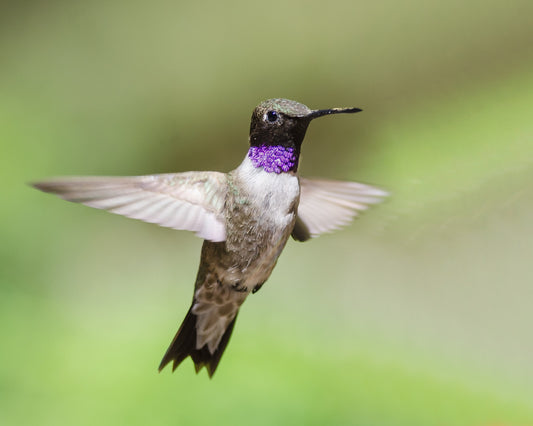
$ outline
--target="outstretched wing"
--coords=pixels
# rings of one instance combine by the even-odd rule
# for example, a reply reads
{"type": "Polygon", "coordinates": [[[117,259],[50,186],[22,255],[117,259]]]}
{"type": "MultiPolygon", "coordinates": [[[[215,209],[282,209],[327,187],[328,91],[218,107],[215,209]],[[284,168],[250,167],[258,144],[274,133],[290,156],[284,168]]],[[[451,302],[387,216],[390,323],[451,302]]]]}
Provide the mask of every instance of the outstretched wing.
{"type": "Polygon", "coordinates": [[[175,229],[192,231],[202,238],[216,242],[224,241],[226,237],[225,220],[223,210],[226,194],[226,178],[223,173],[213,172],[184,172],[186,173],[164,174],[129,177],[74,177],[60,178],[34,183],[33,186],[45,192],[53,193],[66,200],[81,203],[91,207],[107,210],[114,213],[175,229]]]}
{"type": "Polygon", "coordinates": [[[323,233],[331,232],[349,223],[359,212],[367,209],[369,205],[381,202],[388,193],[380,189],[367,185],[353,182],[300,178],[301,193],[296,224],[292,234],[293,238],[299,241],[305,241],[311,237],[315,237],[323,233]]]}

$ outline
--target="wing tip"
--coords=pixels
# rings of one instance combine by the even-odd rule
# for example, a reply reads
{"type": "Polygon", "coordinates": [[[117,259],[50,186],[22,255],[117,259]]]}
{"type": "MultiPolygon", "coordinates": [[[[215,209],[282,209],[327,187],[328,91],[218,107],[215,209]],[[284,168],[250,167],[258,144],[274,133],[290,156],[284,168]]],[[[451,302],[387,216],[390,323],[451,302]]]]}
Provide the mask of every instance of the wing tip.
{"type": "Polygon", "coordinates": [[[49,193],[53,193],[57,192],[58,186],[58,181],[52,180],[45,180],[43,181],[39,181],[27,182],[27,185],[43,192],[49,193]]]}

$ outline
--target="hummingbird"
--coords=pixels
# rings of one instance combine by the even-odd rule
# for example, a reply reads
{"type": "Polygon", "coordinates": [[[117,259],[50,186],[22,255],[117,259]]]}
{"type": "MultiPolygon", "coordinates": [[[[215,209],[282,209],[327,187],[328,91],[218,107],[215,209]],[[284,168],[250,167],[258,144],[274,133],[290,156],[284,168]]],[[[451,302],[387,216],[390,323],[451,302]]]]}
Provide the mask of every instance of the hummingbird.
{"type": "Polygon", "coordinates": [[[209,377],[213,376],[231,336],[239,309],[250,293],[256,293],[270,276],[290,236],[297,241],[303,242],[346,225],[360,212],[388,196],[384,190],[366,184],[344,181],[302,178],[297,174],[302,143],[310,122],[315,118],[335,114],[361,112],[360,108],[337,108],[313,110],[295,101],[277,98],[261,102],[252,113],[249,138],[249,149],[242,163],[230,172],[199,171],[126,177],[63,177],[32,183],[37,189],[57,195],[63,199],[169,228],[192,231],[204,239],[191,307],[160,363],[159,372],[172,361],[173,372],[187,357],[191,357],[197,373],[205,366],[209,377]]]}

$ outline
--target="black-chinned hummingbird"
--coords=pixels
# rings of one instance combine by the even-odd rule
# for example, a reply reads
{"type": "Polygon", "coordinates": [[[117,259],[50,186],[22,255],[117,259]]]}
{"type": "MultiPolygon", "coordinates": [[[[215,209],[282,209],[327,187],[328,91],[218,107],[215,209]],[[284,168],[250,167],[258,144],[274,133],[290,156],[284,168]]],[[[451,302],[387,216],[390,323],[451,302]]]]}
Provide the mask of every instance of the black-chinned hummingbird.
{"type": "Polygon", "coordinates": [[[359,108],[340,108],[313,110],[297,102],[285,99],[270,99],[259,104],[252,113],[249,139],[250,147],[242,163],[230,173],[210,172],[189,172],[127,177],[70,177],[47,180],[33,184],[40,190],[57,194],[63,199],[175,229],[192,231],[204,239],[192,304],[182,324],[160,363],[159,371],[173,360],[173,371],[188,355],[192,358],[197,373],[205,366],[210,377],[214,374],[231,335],[239,308],[249,294],[258,291],[270,275],[289,236],[301,242],[346,225],[361,211],[383,199],[388,194],[380,189],[361,183],[301,178],[297,173],[302,142],[310,121],[323,115],[360,112],[359,108]]]}

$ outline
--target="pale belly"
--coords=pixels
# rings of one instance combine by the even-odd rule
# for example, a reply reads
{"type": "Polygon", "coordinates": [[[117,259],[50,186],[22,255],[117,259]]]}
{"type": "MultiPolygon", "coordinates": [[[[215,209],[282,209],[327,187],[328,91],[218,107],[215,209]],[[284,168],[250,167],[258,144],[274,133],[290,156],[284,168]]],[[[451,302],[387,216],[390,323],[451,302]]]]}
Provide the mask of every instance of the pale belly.
{"type": "Polygon", "coordinates": [[[234,267],[228,275],[236,275],[232,278],[240,281],[242,286],[249,289],[253,289],[265,282],[270,275],[291,233],[295,223],[299,196],[299,182],[296,175],[286,173],[282,174],[267,173],[261,170],[248,168],[240,177],[240,192],[233,201],[233,217],[229,217],[228,232],[228,238],[226,242],[226,248],[229,255],[234,258],[234,267]]]}
{"type": "Polygon", "coordinates": [[[212,243],[205,241],[202,253],[201,267],[213,270],[219,281],[242,291],[251,291],[264,283],[270,275],[294,227],[299,199],[299,181],[296,175],[288,173],[277,174],[268,173],[247,164],[246,160],[231,178],[230,185],[233,190],[227,202],[226,242],[212,243]]]}

